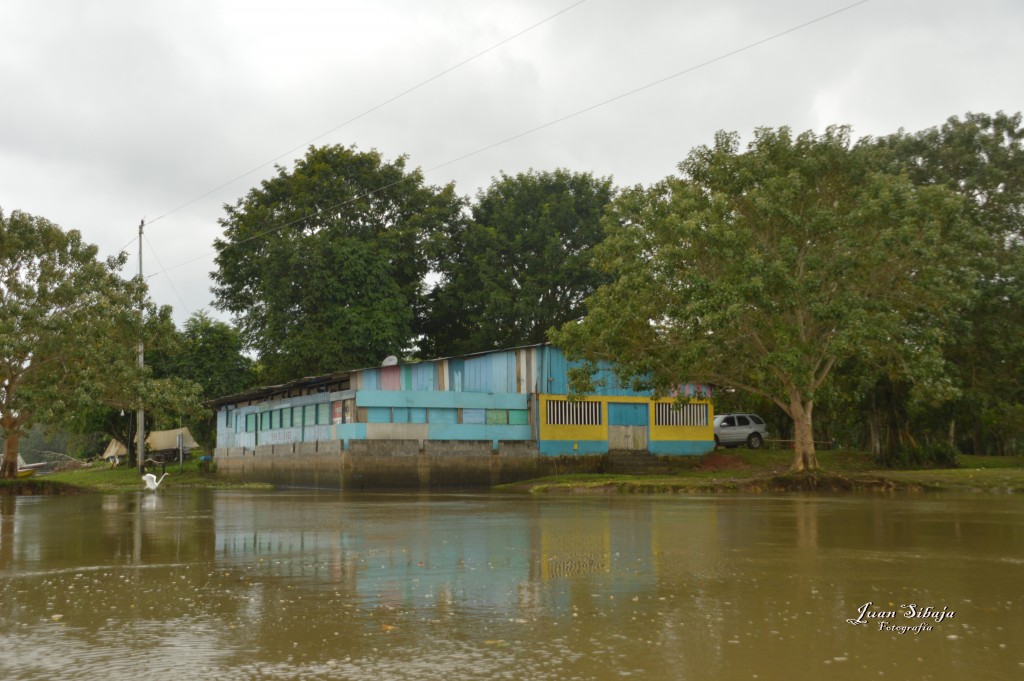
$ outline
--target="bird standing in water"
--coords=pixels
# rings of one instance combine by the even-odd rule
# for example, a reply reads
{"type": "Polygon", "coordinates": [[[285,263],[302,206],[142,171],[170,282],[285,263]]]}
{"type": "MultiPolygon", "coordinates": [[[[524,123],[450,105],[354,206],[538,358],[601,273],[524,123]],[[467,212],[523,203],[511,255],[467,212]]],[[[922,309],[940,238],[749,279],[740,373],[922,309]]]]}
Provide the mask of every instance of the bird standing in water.
{"type": "Polygon", "coordinates": [[[164,473],[158,480],[154,474],[148,473],[142,476],[144,482],[147,488],[154,491],[156,490],[164,478],[168,473],[164,473]]]}

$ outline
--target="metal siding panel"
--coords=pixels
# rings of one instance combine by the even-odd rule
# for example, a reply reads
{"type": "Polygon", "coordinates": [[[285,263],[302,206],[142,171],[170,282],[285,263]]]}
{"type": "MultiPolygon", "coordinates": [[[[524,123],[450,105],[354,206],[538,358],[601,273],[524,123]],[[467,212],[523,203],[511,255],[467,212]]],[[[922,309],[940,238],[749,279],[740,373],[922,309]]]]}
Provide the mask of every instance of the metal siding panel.
{"type": "Polygon", "coordinates": [[[434,362],[426,362],[410,366],[410,385],[408,389],[415,391],[431,391],[436,390],[436,378],[437,374],[434,362]]]}
{"type": "Polygon", "coordinates": [[[409,423],[427,423],[427,408],[409,408],[409,423]]]}
{"type": "Polygon", "coordinates": [[[362,372],[362,376],[363,378],[361,388],[365,390],[380,390],[380,369],[370,369],[362,372]]]}
{"type": "Polygon", "coordinates": [[[527,409],[528,396],[514,393],[458,393],[438,391],[359,391],[356,395],[356,405],[360,407],[419,407],[434,408],[527,409]]]}
{"type": "Polygon", "coordinates": [[[508,410],[502,410],[488,409],[486,412],[486,423],[489,425],[508,425],[508,410]]]}
{"type": "Polygon", "coordinates": [[[463,409],[463,417],[462,422],[465,424],[486,424],[486,409],[463,409]]]}
{"type": "Polygon", "coordinates": [[[391,407],[371,407],[367,409],[367,422],[372,423],[387,423],[391,422],[391,407]]]}
{"type": "Polygon", "coordinates": [[[608,420],[609,425],[614,426],[646,426],[648,423],[648,405],[644,403],[617,403],[613,402],[609,403],[608,420]]]}
{"type": "Polygon", "coordinates": [[[491,374],[492,366],[489,356],[471,358],[464,361],[463,380],[463,385],[462,390],[470,392],[493,392],[491,385],[491,374]]]}
{"type": "Polygon", "coordinates": [[[429,411],[429,422],[432,424],[458,424],[458,409],[438,408],[431,408],[429,411]]]}
{"type": "Polygon", "coordinates": [[[460,392],[464,390],[464,381],[465,361],[461,359],[448,359],[449,371],[449,391],[460,392]]]}
{"type": "Polygon", "coordinates": [[[508,421],[509,425],[525,425],[529,424],[529,410],[508,410],[508,421]]]}
{"type": "Polygon", "coordinates": [[[395,366],[383,367],[379,370],[381,378],[381,389],[386,390],[401,390],[401,367],[395,366]]]}

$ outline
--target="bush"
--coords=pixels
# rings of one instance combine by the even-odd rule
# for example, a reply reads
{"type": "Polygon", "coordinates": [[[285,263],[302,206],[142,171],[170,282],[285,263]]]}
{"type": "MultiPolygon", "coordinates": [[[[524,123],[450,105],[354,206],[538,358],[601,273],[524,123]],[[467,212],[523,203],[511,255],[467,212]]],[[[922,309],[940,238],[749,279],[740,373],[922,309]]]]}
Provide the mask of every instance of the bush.
{"type": "Polygon", "coordinates": [[[958,468],[957,458],[959,451],[945,442],[932,442],[927,444],[906,448],[901,448],[890,454],[881,456],[878,463],[889,468],[958,468]]]}

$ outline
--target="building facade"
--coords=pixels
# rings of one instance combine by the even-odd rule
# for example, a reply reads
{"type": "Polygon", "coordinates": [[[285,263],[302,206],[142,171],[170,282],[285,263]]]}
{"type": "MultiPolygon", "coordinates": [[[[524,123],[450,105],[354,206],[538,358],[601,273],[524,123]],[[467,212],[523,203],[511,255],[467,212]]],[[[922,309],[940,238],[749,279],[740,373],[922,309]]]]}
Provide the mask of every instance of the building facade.
{"type": "Polygon", "coordinates": [[[440,456],[446,447],[454,451],[497,452],[512,445],[535,456],[599,455],[622,450],[661,455],[697,455],[714,449],[713,416],[707,388],[690,384],[679,386],[685,400],[668,397],[659,399],[617,385],[610,370],[601,372],[594,393],[570,398],[568,374],[572,365],[556,347],[545,344],[464,356],[356,370],[296,381],[217,399],[217,458],[250,453],[299,452],[298,444],[318,443],[318,451],[346,452],[371,446],[377,453],[428,451],[440,456]]]}

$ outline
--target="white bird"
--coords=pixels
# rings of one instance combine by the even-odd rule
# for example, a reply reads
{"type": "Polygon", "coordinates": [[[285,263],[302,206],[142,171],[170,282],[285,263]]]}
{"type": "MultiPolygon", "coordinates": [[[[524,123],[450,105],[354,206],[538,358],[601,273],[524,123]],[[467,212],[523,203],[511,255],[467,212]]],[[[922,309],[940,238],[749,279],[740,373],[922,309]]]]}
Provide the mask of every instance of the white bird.
{"type": "Polygon", "coordinates": [[[158,487],[164,478],[168,473],[164,473],[158,480],[154,474],[148,473],[142,476],[142,477],[148,489],[155,491],[158,487]]]}

